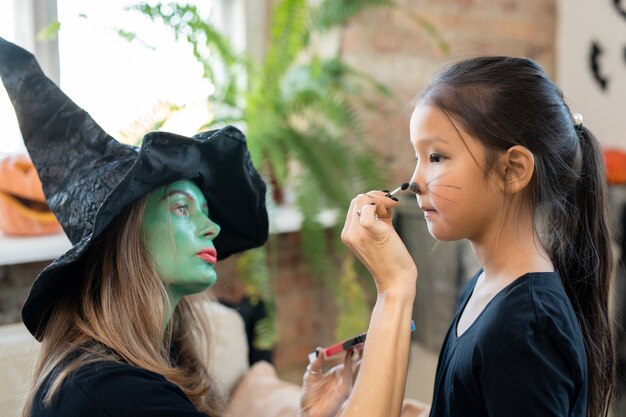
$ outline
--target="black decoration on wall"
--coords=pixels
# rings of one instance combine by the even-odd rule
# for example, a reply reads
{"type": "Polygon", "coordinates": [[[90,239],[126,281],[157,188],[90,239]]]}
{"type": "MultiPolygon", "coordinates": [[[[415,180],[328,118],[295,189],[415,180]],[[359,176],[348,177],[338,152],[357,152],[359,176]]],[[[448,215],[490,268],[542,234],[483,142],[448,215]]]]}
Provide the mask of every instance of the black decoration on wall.
{"type": "Polygon", "coordinates": [[[622,0],[613,0],[613,3],[619,15],[620,14],[625,20],[626,18],[626,10],[625,8],[626,6],[621,5],[622,0]]]}
{"type": "Polygon", "coordinates": [[[601,90],[606,90],[608,86],[608,78],[601,74],[600,65],[600,55],[602,54],[603,50],[598,43],[599,42],[593,41],[591,47],[591,51],[589,56],[590,60],[590,68],[593,76],[595,80],[598,84],[601,90]]]}

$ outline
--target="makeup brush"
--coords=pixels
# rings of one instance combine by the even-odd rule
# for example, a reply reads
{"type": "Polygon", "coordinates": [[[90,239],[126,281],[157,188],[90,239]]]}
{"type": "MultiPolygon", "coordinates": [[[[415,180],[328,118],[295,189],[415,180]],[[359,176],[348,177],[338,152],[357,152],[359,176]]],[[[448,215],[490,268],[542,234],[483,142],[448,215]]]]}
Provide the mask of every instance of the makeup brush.
{"type": "Polygon", "coordinates": [[[391,197],[398,192],[402,190],[406,190],[409,186],[409,183],[403,183],[403,184],[387,194],[386,193],[386,197],[391,197]]]}

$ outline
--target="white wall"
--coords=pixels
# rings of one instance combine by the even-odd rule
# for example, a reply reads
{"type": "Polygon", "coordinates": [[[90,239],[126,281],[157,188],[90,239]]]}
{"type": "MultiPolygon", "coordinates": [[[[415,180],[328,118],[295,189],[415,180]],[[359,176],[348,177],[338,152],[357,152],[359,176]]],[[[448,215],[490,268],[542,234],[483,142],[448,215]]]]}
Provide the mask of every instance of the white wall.
{"type": "Polygon", "coordinates": [[[585,125],[595,133],[603,146],[618,147],[626,150],[626,17],[621,15],[620,10],[626,15],[626,0],[559,0],[557,55],[557,80],[572,111],[583,114],[585,125]],[[606,88],[602,89],[594,77],[591,67],[592,46],[595,41],[602,50],[597,59],[599,75],[607,80],[606,88]]]}

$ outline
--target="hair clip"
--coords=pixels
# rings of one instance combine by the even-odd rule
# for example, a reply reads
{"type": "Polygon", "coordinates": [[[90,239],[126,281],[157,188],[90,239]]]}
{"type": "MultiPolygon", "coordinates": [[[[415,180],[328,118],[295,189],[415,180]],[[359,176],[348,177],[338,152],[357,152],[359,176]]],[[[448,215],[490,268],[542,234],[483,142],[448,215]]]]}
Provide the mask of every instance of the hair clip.
{"type": "Polygon", "coordinates": [[[578,127],[582,125],[583,123],[583,117],[581,113],[573,113],[572,116],[574,122],[574,126],[578,127]]]}

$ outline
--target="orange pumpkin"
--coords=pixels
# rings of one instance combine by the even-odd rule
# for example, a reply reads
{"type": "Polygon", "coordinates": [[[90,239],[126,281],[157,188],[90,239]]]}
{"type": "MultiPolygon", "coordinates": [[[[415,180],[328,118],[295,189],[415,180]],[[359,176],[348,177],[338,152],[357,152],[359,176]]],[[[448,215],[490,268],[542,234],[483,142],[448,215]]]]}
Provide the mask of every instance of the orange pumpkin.
{"type": "Polygon", "coordinates": [[[0,160],[0,231],[10,235],[28,236],[55,233],[61,230],[60,225],[46,203],[40,180],[30,159],[27,154],[16,154],[0,160]]]}
{"type": "Polygon", "coordinates": [[[607,182],[610,184],[626,184],[626,151],[615,149],[603,149],[605,162],[607,182]]]}

